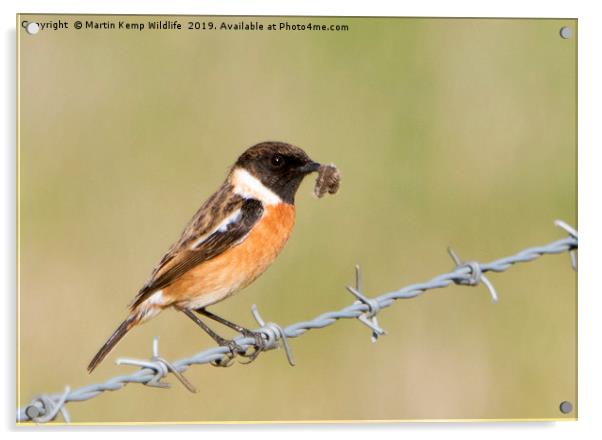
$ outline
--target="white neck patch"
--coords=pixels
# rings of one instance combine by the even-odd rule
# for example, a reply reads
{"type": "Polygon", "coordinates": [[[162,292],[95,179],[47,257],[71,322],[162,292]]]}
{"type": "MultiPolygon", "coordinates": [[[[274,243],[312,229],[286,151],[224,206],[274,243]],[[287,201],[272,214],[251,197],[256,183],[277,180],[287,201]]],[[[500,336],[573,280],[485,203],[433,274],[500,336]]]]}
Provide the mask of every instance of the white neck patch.
{"type": "Polygon", "coordinates": [[[258,200],[265,205],[274,205],[282,202],[282,199],[278,195],[268,188],[258,179],[244,169],[239,167],[234,170],[231,178],[231,182],[234,188],[235,193],[247,199],[253,198],[258,200]]]}

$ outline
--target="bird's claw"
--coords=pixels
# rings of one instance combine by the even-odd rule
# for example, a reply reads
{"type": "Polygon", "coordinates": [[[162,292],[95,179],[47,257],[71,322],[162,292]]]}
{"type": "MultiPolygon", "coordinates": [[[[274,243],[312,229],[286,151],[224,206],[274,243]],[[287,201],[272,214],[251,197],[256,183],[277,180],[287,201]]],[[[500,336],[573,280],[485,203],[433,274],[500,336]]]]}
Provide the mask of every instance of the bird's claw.
{"type": "Polygon", "coordinates": [[[266,342],[261,332],[244,331],[240,333],[245,337],[249,337],[254,339],[254,343],[252,348],[245,349],[233,340],[225,340],[219,341],[219,345],[222,346],[228,347],[229,352],[225,353],[222,358],[212,361],[211,360],[211,365],[218,367],[230,367],[237,355],[244,358],[248,359],[247,361],[239,363],[246,364],[250,364],[256,359],[261,352],[265,350],[266,342]]]}
{"type": "Polygon", "coordinates": [[[218,367],[228,367],[232,365],[234,358],[238,355],[244,356],[246,351],[244,348],[239,345],[233,340],[227,340],[223,339],[225,340],[219,341],[219,345],[222,346],[228,347],[229,352],[225,353],[223,357],[219,359],[211,361],[211,365],[218,367]]]}
{"type": "Polygon", "coordinates": [[[249,354],[248,350],[240,354],[241,357],[248,359],[248,361],[244,362],[241,361],[240,363],[245,364],[249,364],[253,362],[258,356],[261,352],[265,350],[266,342],[261,332],[243,331],[242,334],[245,337],[249,337],[254,338],[255,342],[252,350],[249,354]]]}

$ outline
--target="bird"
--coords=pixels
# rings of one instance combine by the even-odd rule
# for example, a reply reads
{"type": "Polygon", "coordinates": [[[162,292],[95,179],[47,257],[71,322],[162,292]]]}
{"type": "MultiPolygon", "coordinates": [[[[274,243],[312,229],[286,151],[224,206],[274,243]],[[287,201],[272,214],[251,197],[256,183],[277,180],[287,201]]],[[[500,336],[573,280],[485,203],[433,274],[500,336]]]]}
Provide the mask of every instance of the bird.
{"type": "Polygon", "coordinates": [[[87,368],[90,374],[130,330],[154,317],[166,308],[173,308],[183,313],[200,327],[218,344],[229,348],[229,361],[236,355],[247,357],[252,361],[265,346],[265,340],[259,332],[254,332],[210,312],[206,308],[226,299],[255,281],[274,261],[289,239],[295,220],[295,195],[304,177],[311,173],[321,171],[321,164],[312,160],[304,150],[291,144],[277,141],[264,141],[246,149],[231,166],[224,182],[201,206],[184,229],[180,237],[166,252],[152,271],[150,276],[129,305],[129,313],[91,360],[87,368]],[[199,316],[210,319],[228,327],[247,337],[254,337],[254,350],[250,355],[233,341],[223,338],[207,325],[199,316]]]}

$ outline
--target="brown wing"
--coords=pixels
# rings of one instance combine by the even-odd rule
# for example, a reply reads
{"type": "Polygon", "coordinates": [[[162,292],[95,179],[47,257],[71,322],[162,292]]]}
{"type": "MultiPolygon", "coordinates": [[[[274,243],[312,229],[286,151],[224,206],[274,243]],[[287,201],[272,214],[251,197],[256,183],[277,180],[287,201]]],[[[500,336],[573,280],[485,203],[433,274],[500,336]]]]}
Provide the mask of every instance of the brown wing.
{"type": "Polygon", "coordinates": [[[153,293],[171,284],[182,275],[197,265],[220,254],[245,237],[262,215],[264,210],[260,201],[253,199],[245,199],[228,191],[225,197],[220,197],[221,190],[202,206],[182,235],[179,241],[171,247],[154,270],[149,280],[138,293],[130,305],[131,308],[135,308],[153,293]],[[208,215],[212,220],[207,220],[208,215]]]}

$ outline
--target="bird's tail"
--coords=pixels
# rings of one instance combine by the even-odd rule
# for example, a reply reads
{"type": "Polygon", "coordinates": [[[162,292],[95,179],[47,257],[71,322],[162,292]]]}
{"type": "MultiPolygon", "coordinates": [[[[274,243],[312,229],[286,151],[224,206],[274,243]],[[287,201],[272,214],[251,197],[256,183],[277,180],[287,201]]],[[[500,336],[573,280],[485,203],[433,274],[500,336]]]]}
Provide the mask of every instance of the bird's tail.
{"type": "Polygon", "coordinates": [[[125,320],[118,327],[100,349],[88,365],[87,369],[90,374],[97,366],[109,353],[115,346],[125,335],[128,331],[140,322],[140,317],[136,314],[132,314],[125,320]]]}

